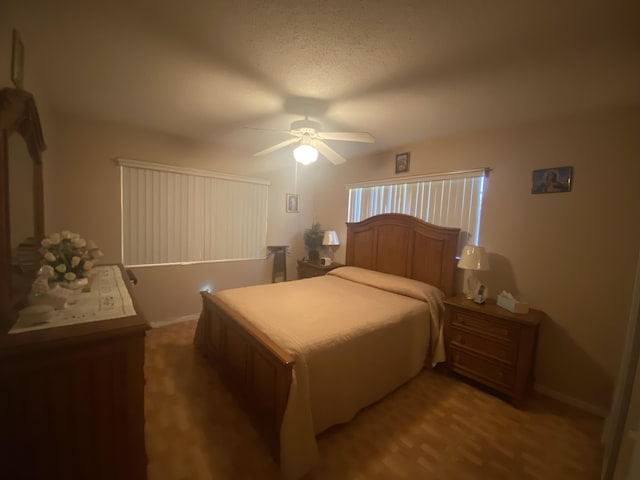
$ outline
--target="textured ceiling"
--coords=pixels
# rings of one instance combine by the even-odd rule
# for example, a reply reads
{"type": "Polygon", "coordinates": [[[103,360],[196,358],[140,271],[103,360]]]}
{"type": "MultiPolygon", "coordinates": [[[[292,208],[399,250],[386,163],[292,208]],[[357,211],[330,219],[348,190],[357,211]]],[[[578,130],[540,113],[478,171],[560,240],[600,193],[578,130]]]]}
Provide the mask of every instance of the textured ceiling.
{"type": "Polygon", "coordinates": [[[323,124],[326,130],[369,131],[377,140],[375,145],[331,143],[342,155],[358,155],[452,133],[608,106],[640,103],[640,3],[636,1],[442,1],[330,0],[324,1],[214,0],[49,1],[21,0],[12,12],[48,99],[55,109],[85,116],[100,118],[209,142],[225,144],[253,153],[288,137],[242,127],[284,129],[306,113],[323,124]]]}

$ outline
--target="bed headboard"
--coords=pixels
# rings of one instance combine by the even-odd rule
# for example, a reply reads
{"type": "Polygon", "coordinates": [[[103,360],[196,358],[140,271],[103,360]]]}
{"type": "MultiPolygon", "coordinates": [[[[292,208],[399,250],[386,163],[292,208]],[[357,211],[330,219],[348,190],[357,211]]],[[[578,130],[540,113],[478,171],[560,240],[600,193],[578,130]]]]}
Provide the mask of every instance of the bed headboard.
{"type": "Polygon", "coordinates": [[[347,223],[347,237],[346,264],[415,279],[438,287],[448,296],[454,295],[454,280],[456,265],[456,255],[460,229],[437,226],[405,214],[381,214],[356,223],[347,223]]]}

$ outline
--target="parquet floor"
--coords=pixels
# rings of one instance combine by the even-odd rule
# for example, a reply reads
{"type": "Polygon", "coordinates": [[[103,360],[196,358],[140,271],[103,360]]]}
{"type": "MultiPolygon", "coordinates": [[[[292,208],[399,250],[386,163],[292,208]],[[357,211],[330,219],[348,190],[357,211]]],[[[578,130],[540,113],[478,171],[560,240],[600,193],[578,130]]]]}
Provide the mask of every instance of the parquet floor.
{"type": "MultiPolygon", "coordinates": [[[[443,480],[496,479],[598,480],[602,454],[599,439],[604,420],[574,410],[552,400],[538,396],[532,397],[524,410],[518,410],[498,398],[442,373],[425,370],[415,379],[361,412],[350,423],[332,428],[318,437],[320,463],[304,480],[434,479],[443,480]]],[[[194,349],[192,343],[196,322],[192,321],[151,330],[148,334],[146,352],[146,438],[149,480],[278,479],[278,469],[246,416],[223,386],[215,372],[194,349]]]]}

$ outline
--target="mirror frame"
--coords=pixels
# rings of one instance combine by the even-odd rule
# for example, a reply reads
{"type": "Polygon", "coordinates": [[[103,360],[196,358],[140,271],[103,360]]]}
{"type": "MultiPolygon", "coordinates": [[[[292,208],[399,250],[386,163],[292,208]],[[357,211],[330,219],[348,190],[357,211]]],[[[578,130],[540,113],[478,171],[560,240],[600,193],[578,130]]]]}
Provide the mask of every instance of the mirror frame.
{"type": "Polygon", "coordinates": [[[0,234],[0,333],[6,333],[16,321],[18,310],[24,306],[31,287],[31,282],[19,282],[15,282],[12,266],[12,257],[9,183],[9,163],[8,140],[11,133],[16,132],[23,137],[34,165],[33,174],[34,234],[38,243],[44,236],[44,213],[42,159],[42,152],[46,149],[40,121],[34,98],[31,94],[25,91],[9,88],[0,89],[0,184],[1,188],[0,201],[0,226],[3,230],[0,234]]]}

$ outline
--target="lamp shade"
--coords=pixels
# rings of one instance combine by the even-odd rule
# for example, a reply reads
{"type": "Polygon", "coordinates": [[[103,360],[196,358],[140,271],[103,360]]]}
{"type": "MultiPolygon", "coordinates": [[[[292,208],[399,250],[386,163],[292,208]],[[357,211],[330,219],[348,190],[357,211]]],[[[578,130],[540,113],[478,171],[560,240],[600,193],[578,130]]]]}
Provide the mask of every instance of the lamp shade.
{"type": "Polygon", "coordinates": [[[304,165],[308,165],[316,161],[318,157],[318,151],[312,146],[306,143],[302,143],[294,149],[293,154],[296,161],[304,165]]]}
{"type": "Polygon", "coordinates": [[[340,245],[338,236],[336,231],[330,231],[328,230],[324,232],[323,240],[322,244],[326,246],[331,246],[340,245]]]}
{"type": "Polygon", "coordinates": [[[485,248],[481,246],[471,245],[466,245],[463,249],[460,259],[457,266],[462,269],[471,270],[479,270],[484,271],[489,270],[489,264],[485,248]]]}

